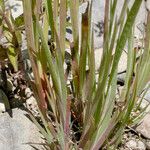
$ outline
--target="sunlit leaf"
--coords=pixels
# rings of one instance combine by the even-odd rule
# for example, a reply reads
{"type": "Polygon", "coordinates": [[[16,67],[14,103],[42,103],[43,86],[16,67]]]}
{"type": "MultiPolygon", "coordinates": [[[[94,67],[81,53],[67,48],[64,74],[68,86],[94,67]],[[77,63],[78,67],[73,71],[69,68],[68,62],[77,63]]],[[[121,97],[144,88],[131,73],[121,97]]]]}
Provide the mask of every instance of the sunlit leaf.
{"type": "Polygon", "coordinates": [[[17,58],[18,60],[18,55],[15,48],[11,46],[9,48],[8,46],[7,54],[10,61],[13,66],[15,71],[19,70],[18,69],[18,65],[17,58]]]}

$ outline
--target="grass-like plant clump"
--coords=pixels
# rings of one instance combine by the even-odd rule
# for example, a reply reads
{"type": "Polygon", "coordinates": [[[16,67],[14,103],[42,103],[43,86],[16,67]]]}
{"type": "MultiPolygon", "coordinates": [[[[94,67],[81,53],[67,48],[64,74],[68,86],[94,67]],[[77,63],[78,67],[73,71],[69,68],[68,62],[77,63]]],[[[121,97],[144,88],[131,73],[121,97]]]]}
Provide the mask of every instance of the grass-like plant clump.
{"type": "MultiPolygon", "coordinates": [[[[87,7],[80,23],[79,19],[79,7],[83,2],[76,0],[27,0],[23,0],[23,15],[19,16],[14,23],[14,28],[10,29],[10,25],[7,21],[8,17],[2,15],[6,26],[3,26],[4,30],[10,34],[13,38],[11,49],[18,42],[17,37],[18,37],[16,29],[17,27],[21,30],[25,30],[28,52],[32,67],[34,78],[28,78],[38,104],[42,125],[37,122],[35,118],[31,115],[32,119],[38,127],[45,138],[47,145],[50,149],[71,150],[81,149],[86,150],[97,150],[101,148],[106,149],[115,149],[120,142],[123,133],[126,126],[134,124],[139,121],[143,114],[142,112],[134,116],[132,114],[133,111],[137,111],[139,107],[138,102],[141,101],[140,96],[149,80],[150,74],[150,12],[148,12],[144,44],[141,50],[141,55],[138,61],[136,61],[137,54],[134,46],[134,26],[135,20],[142,2],[142,0],[135,0],[130,9],[129,5],[129,1],[125,0],[120,14],[117,14],[117,6],[118,0],[106,0],[105,5],[103,44],[103,52],[101,61],[98,72],[98,79],[96,75],[95,64],[93,29],[91,14],[93,1],[87,1],[87,7]],[[122,52],[127,42],[128,47],[127,50],[127,67],[124,87],[119,97],[116,96],[117,86],[117,82],[118,64],[121,58],[122,52]],[[72,28],[73,41],[66,40],[66,26],[72,28]],[[70,22],[66,19],[69,12],[72,21],[70,22]],[[49,30],[51,31],[51,37],[48,36],[49,30]],[[18,27],[20,19],[22,24],[18,27]]],[[[0,14],[4,14],[3,13],[1,4],[0,10],[0,14]]]]}

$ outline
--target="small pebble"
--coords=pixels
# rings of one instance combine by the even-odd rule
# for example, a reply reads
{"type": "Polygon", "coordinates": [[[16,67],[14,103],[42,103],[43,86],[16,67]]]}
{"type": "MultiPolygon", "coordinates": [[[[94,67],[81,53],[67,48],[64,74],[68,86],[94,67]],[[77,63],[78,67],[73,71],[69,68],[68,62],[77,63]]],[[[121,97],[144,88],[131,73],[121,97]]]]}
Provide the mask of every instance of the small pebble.
{"type": "Polygon", "coordinates": [[[32,95],[32,90],[31,92],[30,88],[26,88],[25,91],[26,98],[30,98],[32,95]]]}

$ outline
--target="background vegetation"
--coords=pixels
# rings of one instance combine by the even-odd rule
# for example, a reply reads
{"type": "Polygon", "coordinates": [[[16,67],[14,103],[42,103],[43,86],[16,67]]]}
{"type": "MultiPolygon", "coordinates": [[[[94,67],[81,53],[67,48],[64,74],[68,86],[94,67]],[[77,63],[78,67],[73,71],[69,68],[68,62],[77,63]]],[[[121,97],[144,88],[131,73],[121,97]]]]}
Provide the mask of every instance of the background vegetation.
{"type": "Polygon", "coordinates": [[[101,148],[106,149],[115,149],[120,142],[123,133],[126,126],[132,125],[138,122],[142,118],[145,107],[139,114],[140,102],[142,101],[141,94],[145,95],[145,86],[149,80],[150,74],[150,14],[148,11],[147,19],[147,23],[145,31],[143,46],[139,51],[141,55],[137,62],[137,50],[134,46],[134,25],[136,17],[142,2],[142,0],[135,1],[130,9],[128,1],[124,0],[123,7],[118,17],[116,8],[118,0],[106,0],[105,5],[103,47],[102,59],[100,64],[97,79],[95,65],[93,29],[91,14],[93,1],[88,1],[86,10],[82,15],[82,22],[79,21],[79,7],[84,2],[77,0],[62,0],[58,1],[48,0],[23,0],[23,15],[19,16],[15,21],[10,13],[6,11],[2,0],[0,5],[1,27],[3,34],[7,40],[7,47],[0,46],[0,52],[6,52],[9,59],[16,71],[18,68],[17,60],[21,50],[21,32],[25,30],[28,52],[32,67],[34,79],[28,73],[26,74],[33,91],[38,104],[42,124],[39,124],[31,114],[30,116],[46,139],[47,146],[51,149],[72,149],[97,150],[101,148]],[[116,95],[117,89],[117,75],[118,65],[124,48],[127,43],[128,49],[127,67],[125,80],[125,84],[118,99],[116,95]],[[72,29],[73,39],[72,43],[66,39],[66,28],[68,25],[72,29]],[[70,14],[71,22],[66,20],[68,12],[70,14]],[[48,36],[49,30],[51,31],[51,37],[48,36]]]}

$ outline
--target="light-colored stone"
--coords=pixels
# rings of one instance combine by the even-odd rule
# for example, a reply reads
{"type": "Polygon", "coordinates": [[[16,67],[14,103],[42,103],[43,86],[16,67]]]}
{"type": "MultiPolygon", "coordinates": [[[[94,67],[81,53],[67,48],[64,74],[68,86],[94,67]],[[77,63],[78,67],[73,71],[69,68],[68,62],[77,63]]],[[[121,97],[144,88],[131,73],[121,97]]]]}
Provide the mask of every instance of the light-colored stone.
{"type": "Polygon", "coordinates": [[[137,132],[141,134],[146,138],[150,139],[150,113],[149,113],[146,115],[145,116],[142,120],[141,122],[136,129],[137,132]]]}
{"type": "Polygon", "coordinates": [[[123,50],[123,52],[120,59],[118,66],[118,72],[122,72],[126,70],[127,66],[127,55],[123,50]]]}
{"type": "Polygon", "coordinates": [[[9,101],[5,93],[1,88],[0,90],[0,113],[4,112],[8,109],[10,109],[9,101]]]}
{"type": "Polygon", "coordinates": [[[27,99],[26,100],[25,107],[26,105],[27,109],[29,109],[32,113],[34,116],[39,116],[38,106],[35,98],[33,97],[35,96],[32,96],[27,99]]]}
{"type": "Polygon", "coordinates": [[[102,58],[103,50],[101,47],[100,49],[96,49],[95,52],[95,64],[96,72],[99,68],[100,64],[102,58]]]}
{"type": "MultiPolygon", "coordinates": [[[[123,52],[120,59],[118,66],[118,72],[121,72],[126,70],[127,66],[127,54],[124,52],[123,52]]],[[[100,49],[95,49],[95,66],[96,70],[98,70],[100,65],[101,59],[102,61],[103,48],[98,48],[100,49]]]]}
{"type": "Polygon", "coordinates": [[[8,0],[7,2],[7,6],[9,6],[13,9],[11,9],[12,13],[12,15],[15,19],[16,18],[23,13],[23,10],[22,1],[14,0],[8,0]]]}
{"type": "Polygon", "coordinates": [[[147,140],[145,144],[147,149],[148,150],[150,150],[150,140],[147,140]]]}
{"type": "Polygon", "coordinates": [[[150,0],[145,0],[147,1],[146,4],[147,9],[149,9],[150,11],[150,0]]]}
{"type": "Polygon", "coordinates": [[[145,109],[146,108],[145,112],[147,113],[150,112],[150,102],[144,99],[142,101],[140,106],[141,109],[145,109]],[[147,108],[146,107],[147,107],[147,108]]]}
{"type": "Polygon", "coordinates": [[[143,98],[142,102],[141,103],[140,108],[143,109],[146,107],[147,107],[145,111],[146,113],[150,113],[150,83],[147,83],[143,91],[140,96],[139,103],[140,101],[140,99],[143,98]],[[146,93],[145,94],[145,92],[146,92],[146,93]]]}
{"type": "Polygon", "coordinates": [[[32,94],[32,92],[30,88],[26,88],[25,91],[26,98],[30,98],[32,94]]]}
{"type": "Polygon", "coordinates": [[[143,99],[140,106],[142,108],[140,109],[144,109],[148,104],[149,106],[149,102],[147,100],[143,99]]]}
{"type": "Polygon", "coordinates": [[[0,100],[0,113],[3,112],[5,112],[5,107],[4,102],[0,100]]]}
{"type": "Polygon", "coordinates": [[[42,136],[37,128],[25,115],[28,114],[24,111],[19,109],[16,109],[12,110],[12,115],[11,112],[9,114],[7,113],[0,114],[0,150],[36,150],[28,143],[33,143],[32,145],[38,149],[40,150],[44,150],[43,146],[39,144],[45,143],[44,142],[44,139],[43,141],[42,136]]]}
{"type": "Polygon", "coordinates": [[[146,85],[144,90],[140,96],[140,97],[144,99],[142,101],[141,105],[141,109],[145,108],[147,106],[146,112],[150,112],[150,83],[146,83],[148,84],[146,85]],[[147,90],[147,88],[148,88],[148,89],[147,90]],[[145,92],[146,92],[146,93],[145,94],[145,92]],[[143,97],[144,97],[145,98],[143,98],[143,97]]]}
{"type": "Polygon", "coordinates": [[[135,139],[130,139],[126,144],[125,142],[125,147],[129,149],[127,150],[146,150],[146,146],[145,145],[142,141],[135,139]]]}
{"type": "Polygon", "coordinates": [[[149,89],[144,97],[149,103],[150,101],[150,89],[149,89]]]}
{"type": "Polygon", "coordinates": [[[29,97],[26,101],[27,107],[28,109],[32,109],[33,110],[37,108],[37,103],[35,98],[33,97],[35,96],[33,96],[29,97]]]}
{"type": "Polygon", "coordinates": [[[127,148],[135,149],[137,146],[137,144],[135,140],[130,140],[125,144],[127,148]]]}
{"type": "MultiPolygon", "coordinates": [[[[93,11],[92,18],[93,24],[97,24],[98,22],[102,22],[104,19],[104,13],[105,5],[105,1],[97,0],[93,0],[93,11]]],[[[141,38],[142,37],[141,28],[139,31],[139,26],[140,26],[145,22],[146,16],[146,12],[144,0],[143,2],[140,9],[137,18],[136,16],[135,31],[135,35],[137,38],[141,38]]],[[[102,47],[103,43],[103,36],[96,36],[98,35],[96,32],[94,36],[95,48],[99,48],[102,47]]],[[[123,1],[125,0],[119,0],[117,6],[117,15],[118,17],[123,6],[123,1]]],[[[130,0],[129,3],[129,7],[130,9],[134,1],[132,0],[130,0]]],[[[150,3],[150,0],[147,0],[147,3],[146,5],[149,9],[150,5],[149,7],[150,3]]]]}
{"type": "Polygon", "coordinates": [[[146,146],[143,142],[139,140],[137,143],[137,146],[139,150],[145,150],[146,148],[146,146]]]}

